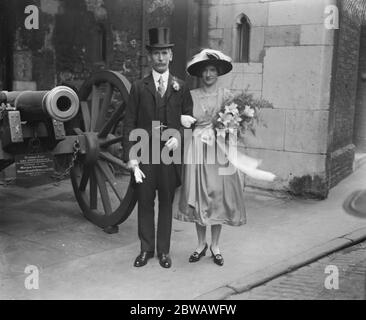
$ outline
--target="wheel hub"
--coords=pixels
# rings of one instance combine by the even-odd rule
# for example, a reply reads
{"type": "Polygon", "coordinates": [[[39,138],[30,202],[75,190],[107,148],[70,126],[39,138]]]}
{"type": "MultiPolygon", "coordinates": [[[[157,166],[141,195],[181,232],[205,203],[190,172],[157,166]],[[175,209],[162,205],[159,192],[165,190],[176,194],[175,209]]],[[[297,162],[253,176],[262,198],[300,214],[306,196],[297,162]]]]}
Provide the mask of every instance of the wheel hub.
{"type": "Polygon", "coordinates": [[[86,147],[86,151],[85,164],[89,166],[91,165],[95,165],[98,159],[99,153],[100,152],[99,141],[97,134],[98,133],[92,132],[85,132],[84,135],[85,135],[86,147]]]}

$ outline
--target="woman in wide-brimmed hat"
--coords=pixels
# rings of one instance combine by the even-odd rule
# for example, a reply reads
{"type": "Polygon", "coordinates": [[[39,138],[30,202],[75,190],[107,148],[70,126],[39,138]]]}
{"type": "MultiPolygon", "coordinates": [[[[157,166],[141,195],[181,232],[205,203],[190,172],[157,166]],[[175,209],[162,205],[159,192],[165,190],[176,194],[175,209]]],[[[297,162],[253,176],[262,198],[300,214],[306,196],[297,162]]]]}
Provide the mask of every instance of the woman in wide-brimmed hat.
{"type": "Polygon", "coordinates": [[[228,73],[232,70],[231,58],[219,51],[210,49],[205,49],[193,57],[187,66],[187,72],[191,75],[201,79],[201,87],[191,91],[193,102],[193,116],[196,120],[196,125],[193,132],[192,141],[188,148],[184,167],[183,184],[180,195],[179,208],[176,218],[183,221],[195,222],[198,239],[198,245],[195,251],[189,258],[189,262],[197,262],[205,255],[208,248],[206,240],[206,227],[211,225],[211,243],[210,250],[215,263],[221,266],[225,263],[219,248],[219,241],[222,225],[239,226],[246,223],[246,217],[242,184],[241,180],[236,170],[234,174],[226,175],[220,175],[218,170],[224,166],[217,162],[217,154],[213,137],[212,118],[218,112],[224,101],[228,99],[231,94],[229,90],[218,87],[218,77],[228,73]],[[214,155],[213,161],[209,161],[210,155],[214,155]]]}

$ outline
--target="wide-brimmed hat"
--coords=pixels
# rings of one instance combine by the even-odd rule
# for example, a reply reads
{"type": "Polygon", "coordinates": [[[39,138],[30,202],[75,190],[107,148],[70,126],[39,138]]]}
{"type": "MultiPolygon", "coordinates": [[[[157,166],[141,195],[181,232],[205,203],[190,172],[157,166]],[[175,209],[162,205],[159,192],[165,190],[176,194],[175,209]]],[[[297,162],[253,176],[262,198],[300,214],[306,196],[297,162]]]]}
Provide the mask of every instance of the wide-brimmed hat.
{"type": "Polygon", "coordinates": [[[160,27],[158,28],[153,28],[149,29],[149,44],[146,45],[146,48],[149,50],[156,48],[157,49],[170,48],[174,46],[174,44],[170,42],[170,28],[160,27]]]}
{"type": "Polygon", "coordinates": [[[203,49],[200,53],[196,54],[192,59],[187,65],[187,71],[191,76],[201,77],[203,68],[208,65],[212,65],[216,67],[218,72],[219,76],[223,75],[231,71],[233,67],[232,64],[232,59],[228,56],[217,50],[209,49],[203,49]]]}

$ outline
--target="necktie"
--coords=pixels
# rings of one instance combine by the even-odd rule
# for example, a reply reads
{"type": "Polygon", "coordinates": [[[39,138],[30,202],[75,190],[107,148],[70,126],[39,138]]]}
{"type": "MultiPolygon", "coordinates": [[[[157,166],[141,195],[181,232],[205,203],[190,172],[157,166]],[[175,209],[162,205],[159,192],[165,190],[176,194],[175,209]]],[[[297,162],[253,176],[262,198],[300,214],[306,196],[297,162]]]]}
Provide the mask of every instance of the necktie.
{"type": "Polygon", "coordinates": [[[163,97],[165,92],[164,92],[165,90],[163,78],[161,75],[158,81],[159,84],[158,89],[158,93],[159,93],[161,97],[163,97]]]}

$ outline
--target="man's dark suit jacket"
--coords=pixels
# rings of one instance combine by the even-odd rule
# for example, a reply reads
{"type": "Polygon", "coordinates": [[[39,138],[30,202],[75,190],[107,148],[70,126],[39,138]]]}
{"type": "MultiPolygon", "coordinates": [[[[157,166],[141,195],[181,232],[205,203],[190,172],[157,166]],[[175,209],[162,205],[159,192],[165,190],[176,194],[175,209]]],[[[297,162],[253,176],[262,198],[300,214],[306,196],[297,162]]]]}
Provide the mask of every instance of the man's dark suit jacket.
{"type": "MultiPolygon", "coordinates": [[[[129,140],[129,135],[132,130],[137,128],[144,129],[149,133],[149,137],[151,138],[152,121],[160,121],[157,118],[156,105],[157,93],[152,74],[143,79],[136,81],[132,86],[124,120],[124,162],[129,161],[129,153],[131,148],[135,142],[129,140]]],[[[170,73],[165,95],[167,100],[166,112],[167,128],[181,131],[181,143],[179,147],[181,148],[183,143],[183,130],[180,119],[181,115],[193,115],[193,104],[190,92],[184,82],[174,77],[170,73]],[[176,84],[173,89],[173,82],[178,83],[178,91],[176,84]]],[[[181,173],[181,165],[176,164],[177,173],[179,178],[181,173]]]]}

